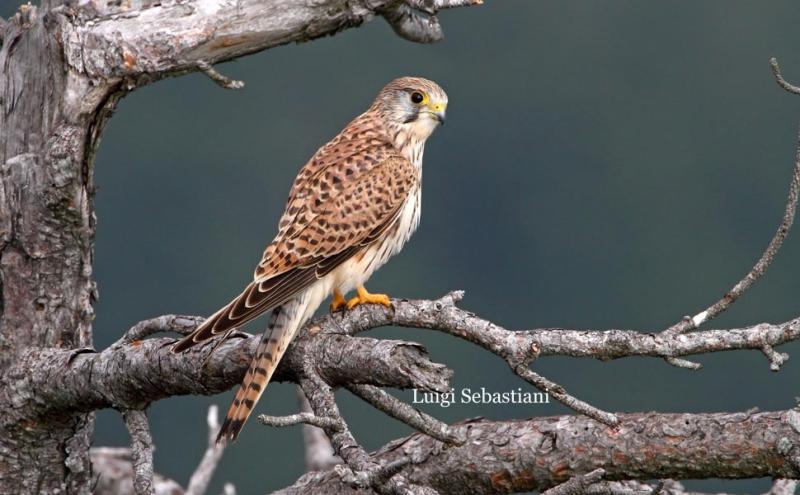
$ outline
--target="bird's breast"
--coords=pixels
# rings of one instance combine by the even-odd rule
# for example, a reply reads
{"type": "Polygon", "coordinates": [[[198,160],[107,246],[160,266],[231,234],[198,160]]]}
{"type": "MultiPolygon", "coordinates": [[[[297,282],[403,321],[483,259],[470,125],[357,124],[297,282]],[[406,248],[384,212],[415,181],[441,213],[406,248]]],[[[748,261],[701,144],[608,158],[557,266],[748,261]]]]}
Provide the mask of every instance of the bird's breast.
{"type": "Polygon", "coordinates": [[[332,285],[345,292],[365,283],[374,272],[400,251],[416,229],[419,224],[421,211],[421,189],[418,184],[409,194],[402,207],[394,226],[390,228],[382,239],[372,244],[351,258],[331,275],[335,279],[332,285]]]}

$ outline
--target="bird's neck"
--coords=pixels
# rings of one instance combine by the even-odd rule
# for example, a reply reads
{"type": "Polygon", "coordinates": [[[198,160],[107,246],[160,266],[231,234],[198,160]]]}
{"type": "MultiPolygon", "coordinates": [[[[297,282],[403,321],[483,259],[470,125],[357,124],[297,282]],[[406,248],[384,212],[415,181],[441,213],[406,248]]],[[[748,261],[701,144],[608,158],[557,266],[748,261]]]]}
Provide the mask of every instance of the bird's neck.
{"type": "Polygon", "coordinates": [[[390,129],[390,137],[395,147],[399,150],[402,155],[418,168],[422,168],[422,163],[425,143],[430,133],[417,133],[415,128],[403,125],[390,129]]]}

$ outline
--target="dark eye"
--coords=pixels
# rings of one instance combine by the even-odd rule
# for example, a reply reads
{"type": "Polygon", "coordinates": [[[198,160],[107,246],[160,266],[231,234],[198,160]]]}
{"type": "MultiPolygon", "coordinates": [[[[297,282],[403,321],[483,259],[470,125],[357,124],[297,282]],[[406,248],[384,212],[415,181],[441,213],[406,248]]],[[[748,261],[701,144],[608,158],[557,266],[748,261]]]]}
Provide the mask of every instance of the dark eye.
{"type": "Polygon", "coordinates": [[[422,93],[414,91],[411,95],[411,101],[416,104],[417,104],[421,103],[424,99],[424,95],[423,97],[422,93]]]}

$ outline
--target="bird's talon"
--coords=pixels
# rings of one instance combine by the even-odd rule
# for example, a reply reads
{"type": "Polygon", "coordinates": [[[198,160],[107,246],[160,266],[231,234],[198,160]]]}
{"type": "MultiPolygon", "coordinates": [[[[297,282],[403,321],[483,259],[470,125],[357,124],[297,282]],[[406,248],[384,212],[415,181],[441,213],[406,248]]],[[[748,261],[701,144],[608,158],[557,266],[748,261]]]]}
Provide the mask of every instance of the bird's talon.
{"type": "Polygon", "coordinates": [[[334,290],[333,298],[330,304],[330,312],[333,313],[343,310],[348,304],[347,300],[343,296],[339,290],[334,290]]]}
{"type": "Polygon", "coordinates": [[[390,299],[388,295],[384,294],[375,294],[369,293],[364,287],[359,287],[357,290],[357,296],[352,298],[346,303],[348,310],[352,309],[357,306],[363,304],[379,304],[387,307],[391,307],[390,299]]]}

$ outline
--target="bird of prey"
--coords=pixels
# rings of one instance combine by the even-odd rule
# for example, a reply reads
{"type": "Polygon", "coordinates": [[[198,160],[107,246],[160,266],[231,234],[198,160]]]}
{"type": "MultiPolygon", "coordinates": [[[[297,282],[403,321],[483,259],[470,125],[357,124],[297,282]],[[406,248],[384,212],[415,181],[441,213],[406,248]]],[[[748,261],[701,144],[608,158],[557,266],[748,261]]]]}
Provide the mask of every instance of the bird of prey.
{"type": "Polygon", "coordinates": [[[180,352],[216,336],[225,335],[269,310],[273,311],[252,362],[228,411],[217,440],[235,440],[265,388],[292,338],[325,299],[332,293],[331,311],[350,309],[365,302],[390,306],[388,295],[369,293],[364,286],[369,277],[392,256],[398,253],[417,227],[420,219],[421,171],[425,142],[439,124],[443,124],[448,98],[443,89],[431,80],[415,77],[403,77],[392,81],[381,90],[368,110],[353,120],[334,138],[319,149],[300,171],[291,188],[285,211],[279,222],[277,235],[267,247],[254,273],[254,280],[234,299],[211,316],[192,333],[175,344],[172,351],[180,352]],[[356,296],[346,301],[343,295],[356,288],[356,296]]]}

